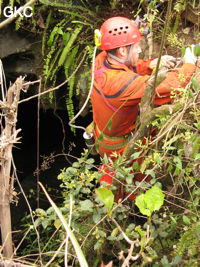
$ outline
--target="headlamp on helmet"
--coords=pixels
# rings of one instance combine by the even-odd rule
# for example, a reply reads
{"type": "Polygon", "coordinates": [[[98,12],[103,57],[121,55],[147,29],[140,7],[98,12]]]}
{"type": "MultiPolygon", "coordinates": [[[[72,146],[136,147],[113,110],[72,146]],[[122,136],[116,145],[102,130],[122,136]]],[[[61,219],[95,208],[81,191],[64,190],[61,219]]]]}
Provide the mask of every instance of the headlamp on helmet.
{"type": "Polygon", "coordinates": [[[94,38],[95,46],[100,47],[101,45],[101,41],[102,37],[101,32],[97,29],[95,29],[94,34],[94,38]]]}

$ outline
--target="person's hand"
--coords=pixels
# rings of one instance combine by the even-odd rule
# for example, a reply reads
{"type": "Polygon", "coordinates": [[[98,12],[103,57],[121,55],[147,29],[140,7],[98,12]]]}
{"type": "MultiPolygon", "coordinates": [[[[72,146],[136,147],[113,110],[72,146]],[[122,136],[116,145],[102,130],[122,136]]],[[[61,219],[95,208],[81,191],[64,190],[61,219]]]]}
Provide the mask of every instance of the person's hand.
{"type": "Polygon", "coordinates": [[[183,61],[184,63],[188,63],[195,64],[197,60],[197,56],[194,55],[194,45],[191,45],[191,47],[187,47],[185,51],[184,58],[183,56],[183,61]]]}
{"type": "MultiPolygon", "coordinates": [[[[161,61],[159,69],[160,68],[164,67],[171,68],[175,67],[176,62],[176,58],[172,57],[174,56],[165,55],[161,57],[161,61]]],[[[150,68],[153,69],[156,67],[158,61],[157,57],[156,59],[152,60],[150,64],[150,68]]]]}

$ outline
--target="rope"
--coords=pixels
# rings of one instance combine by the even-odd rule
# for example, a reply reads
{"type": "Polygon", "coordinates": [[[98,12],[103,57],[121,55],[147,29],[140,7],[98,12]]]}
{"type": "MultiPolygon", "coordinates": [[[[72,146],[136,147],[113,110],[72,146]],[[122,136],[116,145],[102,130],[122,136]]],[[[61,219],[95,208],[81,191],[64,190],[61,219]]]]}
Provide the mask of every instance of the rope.
{"type": "Polygon", "coordinates": [[[97,46],[95,46],[93,54],[92,63],[92,76],[91,83],[89,91],[87,98],[84,103],[82,107],[76,115],[72,118],[68,124],[71,127],[84,130],[85,132],[86,130],[87,129],[82,126],[77,126],[73,124],[71,124],[75,121],[85,108],[90,98],[93,86],[94,81],[94,77],[95,63],[95,59],[97,48],[97,46]]]}
{"type": "Polygon", "coordinates": [[[2,62],[0,58],[0,82],[1,88],[2,100],[5,101],[6,99],[6,93],[7,95],[6,91],[7,93],[6,80],[5,75],[2,62]]]}

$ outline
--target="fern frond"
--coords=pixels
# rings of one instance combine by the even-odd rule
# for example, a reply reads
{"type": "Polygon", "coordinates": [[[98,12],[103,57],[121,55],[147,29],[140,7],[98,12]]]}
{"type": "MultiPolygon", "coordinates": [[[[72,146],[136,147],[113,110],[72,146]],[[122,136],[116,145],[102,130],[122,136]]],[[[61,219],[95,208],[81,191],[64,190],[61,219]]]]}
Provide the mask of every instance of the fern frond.
{"type": "Polygon", "coordinates": [[[77,27],[71,35],[70,39],[67,44],[63,50],[63,51],[60,57],[58,64],[58,66],[62,66],[64,63],[71,48],[73,44],[77,38],[78,35],[82,29],[82,27],[80,26],[78,27],[77,27]]]}
{"type": "MultiPolygon", "coordinates": [[[[55,63],[63,48],[61,47],[56,53],[55,57],[53,57],[55,52],[57,48],[57,42],[59,39],[60,35],[58,34],[56,34],[50,43],[51,44],[51,48],[46,57],[44,66],[43,67],[43,74],[45,78],[45,84],[44,84],[46,87],[46,83],[50,75],[55,63]]],[[[69,22],[64,19],[58,23],[54,28],[57,27],[64,28],[67,22],[69,22]]]]}
{"type": "Polygon", "coordinates": [[[92,25],[93,24],[89,23],[86,22],[73,20],[72,23],[76,24],[80,24],[84,25],[89,26],[91,27],[92,25]]]}
{"type": "Polygon", "coordinates": [[[16,31],[19,30],[19,29],[21,25],[22,20],[23,22],[23,17],[18,17],[16,20],[15,25],[15,29],[16,31]]]}
{"type": "Polygon", "coordinates": [[[49,74],[47,78],[48,80],[49,76],[51,76],[50,80],[52,80],[54,78],[55,74],[58,70],[59,66],[57,65],[56,65],[58,58],[62,52],[62,46],[56,53],[56,55],[54,57],[49,69],[49,74]]]}
{"type": "MultiPolygon", "coordinates": [[[[96,16],[95,12],[94,12],[89,9],[88,8],[77,5],[76,6],[72,4],[66,3],[60,3],[63,1],[57,2],[55,0],[51,1],[53,0],[39,0],[39,2],[45,5],[50,6],[51,6],[59,8],[65,8],[69,10],[70,9],[77,10],[83,12],[85,12],[89,14],[94,17],[96,16]]],[[[63,10],[58,10],[61,11],[63,10]]]]}
{"type": "Polygon", "coordinates": [[[55,26],[53,30],[52,30],[49,38],[47,42],[47,45],[51,46],[54,40],[54,38],[55,36],[61,34],[59,35],[63,35],[63,32],[61,27],[57,26],[55,26]]]}
{"type": "Polygon", "coordinates": [[[52,16],[52,11],[51,9],[48,15],[46,20],[46,24],[43,35],[42,40],[42,56],[44,56],[45,52],[45,47],[47,34],[47,30],[50,24],[52,16]]]}
{"type": "Polygon", "coordinates": [[[57,24],[56,25],[51,32],[48,40],[47,43],[49,46],[53,46],[52,45],[54,42],[55,44],[54,37],[62,33],[62,30],[66,24],[66,20],[64,18],[62,21],[57,24]]]}
{"type": "Polygon", "coordinates": [[[39,2],[43,4],[48,6],[59,7],[66,7],[66,4],[62,3],[62,1],[58,2],[54,0],[53,1],[51,0],[39,0],[39,2]]]}
{"type": "MultiPolygon", "coordinates": [[[[70,98],[66,99],[66,105],[68,113],[69,118],[69,122],[74,116],[74,108],[72,99],[68,99],[70,98]]],[[[71,131],[75,133],[75,128],[71,128],[71,131]]]]}
{"type": "Polygon", "coordinates": [[[69,74],[69,70],[70,66],[74,65],[73,62],[75,57],[76,57],[79,47],[79,45],[77,45],[76,47],[75,45],[75,49],[74,47],[70,54],[67,58],[64,65],[65,73],[66,78],[68,78],[69,74]]]}
{"type": "Polygon", "coordinates": [[[90,20],[91,22],[90,16],[89,18],[88,14],[84,14],[83,16],[83,14],[79,14],[73,11],[65,10],[58,10],[62,13],[64,13],[75,17],[80,18],[85,21],[86,19],[86,21],[90,20]]]}
{"type": "Polygon", "coordinates": [[[75,82],[75,76],[72,76],[68,83],[69,87],[69,99],[72,99],[73,95],[73,91],[75,82]]]}

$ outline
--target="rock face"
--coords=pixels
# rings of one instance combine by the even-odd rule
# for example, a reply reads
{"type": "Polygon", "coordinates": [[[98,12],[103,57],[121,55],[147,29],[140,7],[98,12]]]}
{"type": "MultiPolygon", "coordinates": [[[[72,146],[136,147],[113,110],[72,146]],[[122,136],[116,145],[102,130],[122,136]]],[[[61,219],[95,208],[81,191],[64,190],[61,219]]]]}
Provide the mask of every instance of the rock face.
{"type": "Polygon", "coordinates": [[[8,27],[3,28],[0,33],[0,58],[2,59],[7,57],[13,54],[24,52],[30,49],[30,43],[27,39],[22,36],[17,32],[16,32],[12,26],[8,26],[8,27]]]}
{"type": "Polygon", "coordinates": [[[13,25],[9,25],[1,30],[0,35],[0,57],[2,60],[7,79],[13,80],[20,75],[35,76],[39,75],[39,70],[36,66],[38,61],[41,57],[40,50],[41,43],[40,40],[40,36],[35,36],[24,31],[16,31],[13,25]]]}

